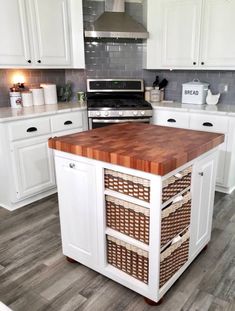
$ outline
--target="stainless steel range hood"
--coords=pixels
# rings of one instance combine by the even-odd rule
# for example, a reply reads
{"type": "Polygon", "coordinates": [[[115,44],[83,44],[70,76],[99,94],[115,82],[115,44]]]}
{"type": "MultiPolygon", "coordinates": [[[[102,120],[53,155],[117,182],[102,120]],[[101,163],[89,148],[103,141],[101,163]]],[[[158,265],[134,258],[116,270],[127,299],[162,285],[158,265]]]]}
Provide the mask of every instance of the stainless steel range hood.
{"type": "Polygon", "coordinates": [[[85,37],[102,38],[119,38],[142,39],[146,39],[149,35],[147,31],[144,26],[136,21],[131,17],[125,13],[125,0],[105,0],[105,12],[91,25],[85,31],[85,37]]]}

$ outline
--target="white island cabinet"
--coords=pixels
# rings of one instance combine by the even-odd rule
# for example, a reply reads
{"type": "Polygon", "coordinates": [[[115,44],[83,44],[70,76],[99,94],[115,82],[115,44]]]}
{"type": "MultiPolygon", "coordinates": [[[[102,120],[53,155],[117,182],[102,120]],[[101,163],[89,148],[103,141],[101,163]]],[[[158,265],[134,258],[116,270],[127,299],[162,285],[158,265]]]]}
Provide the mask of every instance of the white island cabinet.
{"type": "MultiPolygon", "coordinates": [[[[170,155],[163,164],[156,155],[169,149],[169,144],[162,146],[163,135],[167,133],[172,137],[172,129],[148,125],[111,125],[108,129],[102,128],[70,136],[50,139],[49,145],[54,151],[57,178],[63,253],[70,262],[78,262],[129,288],[154,302],[158,302],[190,264],[209,242],[211,234],[218,146],[223,140],[223,134],[197,133],[193,131],[174,129],[180,137],[188,134],[193,138],[198,138],[203,152],[197,153],[198,148],[194,149],[195,155],[191,160],[181,160],[182,165],[176,164],[177,168],[173,169],[176,162],[170,155]],[[145,144],[143,147],[137,129],[132,134],[128,131],[134,126],[146,133],[155,132],[156,146],[145,144]],[[127,161],[129,157],[123,148],[126,144],[125,137],[116,133],[124,133],[125,129],[129,139],[132,162],[127,161]],[[146,151],[147,156],[143,159],[139,150],[136,154],[131,147],[141,149],[141,145],[146,151]],[[113,141],[114,146],[99,143],[102,136],[105,141],[113,141]],[[202,143],[201,138],[207,134],[212,135],[202,143]],[[135,163],[139,165],[140,169],[128,168],[135,163]],[[158,171],[159,168],[159,173],[150,173],[149,170],[158,171]],[[108,152],[112,152],[112,157],[108,156],[108,152]],[[112,137],[111,131],[116,134],[112,137]],[[151,161],[147,163],[148,156],[151,161]],[[136,163],[135,156],[139,159],[136,163]],[[118,165],[123,161],[123,165],[118,165]]],[[[185,145],[187,156],[191,139],[185,145]]]]}
{"type": "Polygon", "coordinates": [[[48,139],[53,136],[60,136],[79,132],[87,129],[87,117],[85,108],[76,108],[76,105],[60,105],[50,106],[49,113],[46,107],[27,108],[17,112],[16,110],[9,108],[0,108],[0,171],[2,183],[0,189],[0,206],[8,209],[13,210],[56,192],[56,184],[54,168],[54,160],[52,155],[52,151],[48,148],[48,139]]]}
{"type": "Polygon", "coordinates": [[[83,24],[82,0],[10,0],[8,1],[0,0],[0,31],[1,37],[0,60],[0,68],[14,68],[18,67],[23,68],[85,68],[84,53],[83,24]]]}

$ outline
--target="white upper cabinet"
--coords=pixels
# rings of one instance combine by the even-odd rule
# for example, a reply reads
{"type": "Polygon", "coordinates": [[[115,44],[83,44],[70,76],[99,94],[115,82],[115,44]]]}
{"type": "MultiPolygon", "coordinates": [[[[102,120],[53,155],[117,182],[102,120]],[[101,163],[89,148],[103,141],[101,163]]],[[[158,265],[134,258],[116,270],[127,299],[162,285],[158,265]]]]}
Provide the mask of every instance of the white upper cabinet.
{"type": "Polygon", "coordinates": [[[29,0],[31,16],[33,28],[33,39],[35,55],[33,56],[35,57],[34,62],[44,65],[69,65],[71,62],[71,49],[69,29],[69,22],[68,1],[64,0],[31,0],[30,2],[29,0]]]}
{"type": "Polygon", "coordinates": [[[3,43],[0,48],[0,68],[18,67],[43,68],[85,68],[84,53],[83,24],[82,9],[82,0],[12,0],[6,1],[0,0],[1,5],[0,20],[1,32],[2,30],[1,39],[3,43]]]}
{"type": "Polygon", "coordinates": [[[147,57],[146,68],[151,69],[163,68],[168,69],[222,69],[235,68],[235,41],[232,40],[235,27],[235,20],[234,16],[235,8],[235,1],[231,0],[147,0],[147,25],[150,36],[147,42],[147,57]]]}
{"type": "Polygon", "coordinates": [[[147,66],[148,68],[163,67],[167,68],[176,67],[190,67],[195,66],[198,62],[199,43],[200,33],[200,29],[201,7],[202,1],[198,0],[163,0],[159,1],[151,0],[147,2],[150,9],[153,5],[153,10],[148,10],[148,29],[150,33],[150,38],[148,41],[148,53],[147,66]]]}
{"type": "Polygon", "coordinates": [[[30,65],[27,60],[30,60],[30,49],[28,27],[27,23],[26,14],[25,0],[0,0],[0,36],[1,40],[0,51],[0,64],[9,65],[16,65],[20,64],[25,65],[30,65]]]}
{"type": "Polygon", "coordinates": [[[203,30],[201,50],[201,60],[205,66],[210,67],[231,67],[235,68],[235,42],[234,38],[235,20],[235,0],[206,0],[204,3],[203,30]]]}

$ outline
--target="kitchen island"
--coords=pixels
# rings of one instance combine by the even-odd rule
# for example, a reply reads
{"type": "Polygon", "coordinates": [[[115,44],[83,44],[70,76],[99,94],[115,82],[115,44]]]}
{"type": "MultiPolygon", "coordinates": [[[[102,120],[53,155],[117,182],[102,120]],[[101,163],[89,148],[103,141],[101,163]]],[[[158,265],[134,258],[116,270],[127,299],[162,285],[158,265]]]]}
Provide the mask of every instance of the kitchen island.
{"type": "Polygon", "coordinates": [[[49,145],[54,151],[58,189],[63,253],[71,261],[76,261],[137,292],[153,302],[158,302],[166,292],[210,241],[218,147],[224,140],[223,134],[196,131],[133,123],[114,125],[90,131],[49,139],[49,145]]]}

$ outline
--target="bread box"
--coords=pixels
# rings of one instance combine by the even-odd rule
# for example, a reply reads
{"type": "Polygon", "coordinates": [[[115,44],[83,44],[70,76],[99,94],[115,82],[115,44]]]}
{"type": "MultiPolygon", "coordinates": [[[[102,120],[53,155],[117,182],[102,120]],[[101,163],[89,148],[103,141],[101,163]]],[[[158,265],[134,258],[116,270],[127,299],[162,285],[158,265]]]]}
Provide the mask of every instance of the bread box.
{"type": "Polygon", "coordinates": [[[208,83],[204,83],[199,81],[198,79],[195,79],[191,82],[190,82],[182,84],[182,103],[191,104],[205,104],[209,85],[208,83]]]}

